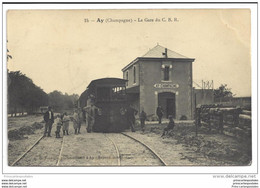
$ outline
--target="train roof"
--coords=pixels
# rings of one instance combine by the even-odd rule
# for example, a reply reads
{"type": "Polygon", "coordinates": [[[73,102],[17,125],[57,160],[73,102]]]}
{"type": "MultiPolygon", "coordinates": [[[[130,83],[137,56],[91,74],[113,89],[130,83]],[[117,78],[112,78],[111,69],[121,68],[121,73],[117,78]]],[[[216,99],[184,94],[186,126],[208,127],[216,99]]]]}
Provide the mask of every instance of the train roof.
{"type": "Polygon", "coordinates": [[[89,90],[87,89],[80,95],[79,99],[83,98],[87,96],[88,96],[89,92],[89,90]]]}
{"type": "Polygon", "coordinates": [[[118,86],[116,85],[121,86],[125,86],[125,85],[127,81],[128,80],[117,78],[100,78],[102,79],[98,79],[91,81],[91,82],[88,86],[87,88],[91,89],[92,88],[98,86],[118,86]]]}

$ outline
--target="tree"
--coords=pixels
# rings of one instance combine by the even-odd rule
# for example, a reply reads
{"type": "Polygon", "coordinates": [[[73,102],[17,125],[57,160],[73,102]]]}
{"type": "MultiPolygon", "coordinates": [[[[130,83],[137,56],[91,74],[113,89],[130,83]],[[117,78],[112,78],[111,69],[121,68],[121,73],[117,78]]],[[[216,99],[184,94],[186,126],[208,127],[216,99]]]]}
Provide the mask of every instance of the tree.
{"type": "Polygon", "coordinates": [[[62,92],[56,90],[48,94],[49,101],[49,105],[53,107],[54,110],[58,110],[59,111],[63,109],[64,107],[64,101],[62,92]]]}
{"type": "MultiPolygon", "coordinates": [[[[12,57],[9,53],[8,55],[9,51],[7,48],[7,61],[10,59],[12,59],[12,57]]],[[[8,44],[8,39],[7,42],[8,44]]]]}
{"type": "Polygon", "coordinates": [[[19,71],[11,72],[8,72],[8,107],[9,113],[17,115],[15,114],[18,112],[22,112],[22,114],[25,110],[28,114],[33,113],[37,111],[40,106],[43,106],[48,104],[48,97],[46,93],[39,87],[34,84],[32,80],[25,75],[19,71]]]}
{"type": "Polygon", "coordinates": [[[49,101],[49,105],[52,106],[55,111],[59,111],[60,112],[64,110],[69,110],[74,108],[77,101],[79,97],[77,94],[68,95],[67,93],[63,94],[62,92],[56,90],[48,94],[49,101]]]}
{"type": "Polygon", "coordinates": [[[227,88],[227,84],[221,84],[219,88],[214,90],[214,98],[216,102],[220,102],[224,100],[227,100],[233,97],[234,96],[236,96],[232,93],[231,88],[227,88]]]}
{"type": "Polygon", "coordinates": [[[12,59],[12,57],[9,53],[8,55],[9,51],[7,48],[7,61],[10,59],[12,59]]]}

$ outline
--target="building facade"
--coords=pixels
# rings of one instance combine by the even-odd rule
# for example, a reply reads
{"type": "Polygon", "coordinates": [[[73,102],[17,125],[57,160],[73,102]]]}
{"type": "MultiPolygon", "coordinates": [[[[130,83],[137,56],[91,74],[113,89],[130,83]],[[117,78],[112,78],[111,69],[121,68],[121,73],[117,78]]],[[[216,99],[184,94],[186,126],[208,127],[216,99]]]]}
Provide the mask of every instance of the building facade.
{"type": "Polygon", "coordinates": [[[184,115],[188,119],[192,119],[193,110],[192,101],[193,103],[192,74],[192,63],[194,59],[186,57],[159,45],[157,45],[143,56],[137,58],[122,69],[124,79],[128,80],[127,85],[128,100],[134,105],[134,107],[140,111],[144,109],[148,116],[156,115],[156,110],[158,106],[162,107],[164,114],[164,119],[171,115],[176,119],[180,119],[184,115]]]}

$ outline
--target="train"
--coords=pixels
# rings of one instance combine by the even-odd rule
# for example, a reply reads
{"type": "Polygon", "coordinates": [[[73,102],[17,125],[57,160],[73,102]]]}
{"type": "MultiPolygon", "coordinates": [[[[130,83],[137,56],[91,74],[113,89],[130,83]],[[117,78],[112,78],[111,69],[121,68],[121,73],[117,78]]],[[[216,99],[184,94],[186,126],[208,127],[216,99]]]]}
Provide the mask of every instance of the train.
{"type": "Polygon", "coordinates": [[[129,104],[127,101],[126,84],[127,80],[118,78],[102,78],[91,81],[87,88],[81,95],[79,99],[79,104],[81,108],[86,112],[86,118],[89,114],[88,109],[91,105],[95,107],[94,119],[94,123],[92,129],[93,132],[121,132],[130,127],[127,120],[127,109],[129,108],[129,104]]]}

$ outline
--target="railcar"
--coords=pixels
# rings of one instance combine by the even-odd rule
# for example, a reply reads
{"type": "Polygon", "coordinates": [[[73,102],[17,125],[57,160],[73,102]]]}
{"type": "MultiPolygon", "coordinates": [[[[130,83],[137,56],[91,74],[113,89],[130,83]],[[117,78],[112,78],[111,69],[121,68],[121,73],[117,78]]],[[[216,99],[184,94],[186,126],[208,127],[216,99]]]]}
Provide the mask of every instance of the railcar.
{"type": "MultiPolygon", "coordinates": [[[[93,80],[88,86],[86,91],[84,91],[80,100],[82,104],[87,106],[84,108],[87,109],[91,107],[89,106],[94,106],[95,111],[94,116],[94,123],[91,131],[98,132],[120,132],[128,128],[128,125],[126,117],[126,110],[128,106],[127,102],[126,89],[126,84],[127,80],[116,78],[103,78],[101,79],[93,80]]],[[[86,110],[86,116],[90,115],[89,114],[88,110],[86,110]]]]}

